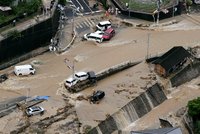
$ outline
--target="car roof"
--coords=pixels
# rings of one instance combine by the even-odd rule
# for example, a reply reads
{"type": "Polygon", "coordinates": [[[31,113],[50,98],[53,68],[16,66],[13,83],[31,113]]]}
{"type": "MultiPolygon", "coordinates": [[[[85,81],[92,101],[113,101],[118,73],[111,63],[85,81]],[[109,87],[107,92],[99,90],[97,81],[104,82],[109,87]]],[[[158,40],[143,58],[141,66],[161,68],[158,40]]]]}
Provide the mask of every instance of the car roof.
{"type": "Polygon", "coordinates": [[[92,36],[102,38],[102,35],[101,35],[97,33],[91,33],[88,35],[92,36]]]}
{"type": "Polygon", "coordinates": [[[100,34],[100,33],[104,33],[104,31],[97,30],[95,33],[100,34]]]}
{"type": "Polygon", "coordinates": [[[41,107],[39,106],[31,106],[33,107],[28,108],[32,110],[41,109],[41,107]]]}
{"type": "Polygon", "coordinates": [[[86,75],[88,73],[81,71],[80,72],[76,72],[75,74],[80,75],[86,75]]]}
{"type": "Polygon", "coordinates": [[[110,33],[115,30],[113,28],[109,28],[104,32],[109,33],[110,33]]]}
{"type": "Polygon", "coordinates": [[[27,64],[25,65],[19,65],[15,66],[16,69],[27,68],[32,68],[32,65],[27,64]]]}
{"type": "Polygon", "coordinates": [[[111,24],[111,22],[109,21],[102,21],[98,23],[102,25],[108,24],[111,24]]]}

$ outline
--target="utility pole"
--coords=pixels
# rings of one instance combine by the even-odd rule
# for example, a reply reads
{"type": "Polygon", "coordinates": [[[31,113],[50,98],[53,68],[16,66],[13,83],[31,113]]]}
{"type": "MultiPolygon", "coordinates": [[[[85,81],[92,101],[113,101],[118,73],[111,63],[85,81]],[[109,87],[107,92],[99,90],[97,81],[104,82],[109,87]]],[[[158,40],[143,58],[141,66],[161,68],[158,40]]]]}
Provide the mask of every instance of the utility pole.
{"type": "Polygon", "coordinates": [[[131,0],[129,0],[128,6],[129,5],[128,9],[129,11],[129,19],[130,17],[130,4],[131,0]]]}
{"type": "Polygon", "coordinates": [[[74,79],[75,69],[75,63],[73,59],[72,68],[72,73],[74,79]]]}
{"type": "Polygon", "coordinates": [[[149,49],[150,37],[150,33],[148,33],[147,36],[147,54],[146,59],[150,58],[149,57],[149,49]]]}
{"type": "Polygon", "coordinates": [[[67,65],[68,68],[71,69],[72,69],[72,76],[74,79],[75,69],[75,60],[72,61],[72,63],[69,59],[65,58],[64,61],[67,65]]]}
{"type": "Polygon", "coordinates": [[[159,17],[160,11],[161,0],[157,0],[157,26],[159,23],[159,19],[160,15],[159,17]]]}
{"type": "Polygon", "coordinates": [[[30,88],[27,89],[26,102],[28,101],[28,99],[30,92],[30,88]]]}

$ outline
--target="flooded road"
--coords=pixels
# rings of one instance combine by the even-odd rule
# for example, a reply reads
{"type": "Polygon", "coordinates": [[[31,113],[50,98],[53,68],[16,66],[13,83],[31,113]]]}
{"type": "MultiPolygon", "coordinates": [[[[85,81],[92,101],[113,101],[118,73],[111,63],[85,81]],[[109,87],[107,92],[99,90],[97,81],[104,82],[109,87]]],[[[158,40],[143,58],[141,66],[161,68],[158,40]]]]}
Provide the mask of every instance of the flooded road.
{"type": "MultiPolygon", "coordinates": [[[[169,50],[174,46],[184,46],[185,48],[200,45],[200,29],[168,31],[157,31],[141,30],[130,27],[118,31],[114,37],[109,41],[101,44],[97,44],[93,42],[84,41],[82,42],[76,42],[70,50],[60,55],[48,52],[18,64],[30,63],[35,60],[40,62],[40,64],[34,66],[36,69],[36,75],[32,76],[18,77],[11,74],[9,75],[9,79],[0,84],[0,101],[19,96],[19,95],[26,96],[26,95],[31,96],[41,95],[50,96],[49,101],[41,104],[47,111],[44,115],[45,118],[57,112],[57,108],[63,107],[64,103],[60,92],[66,92],[63,86],[64,80],[72,74],[72,70],[70,70],[64,62],[64,59],[67,58],[72,61],[75,60],[75,71],[93,71],[97,72],[126,61],[132,60],[133,61],[144,60],[147,55],[148,35],[150,33],[148,54],[151,56],[161,54],[169,50]]],[[[90,104],[86,101],[81,102],[73,100],[72,102],[76,105],[78,117],[82,123],[89,125],[97,125],[98,121],[94,124],[93,124],[95,120],[102,120],[106,118],[106,114],[111,114],[115,112],[130,100],[126,98],[127,92],[113,97],[108,97],[114,95],[114,91],[116,90],[117,84],[130,82],[137,86],[133,88],[129,87],[129,90],[133,90],[137,95],[140,91],[142,86],[146,81],[141,82],[140,76],[146,77],[150,73],[147,65],[144,63],[138,67],[132,68],[108,78],[100,82],[95,89],[101,89],[105,90],[107,96],[102,104],[90,106],[90,104]],[[92,115],[88,114],[87,110],[93,111],[92,115]],[[81,110],[85,110],[85,112],[81,112],[81,110]],[[86,110],[84,106],[88,107],[86,110]],[[101,109],[99,110],[95,111],[97,109],[101,109]]],[[[0,131],[3,132],[10,132],[9,128],[3,126],[9,126],[14,129],[17,123],[13,123],[13,117],[20,119],[16,114],[20,112],[18,111],[9,117],[1,118],[0,122],[3,124],[0,131]]],[[[93,87],[79,93],[77,94],[89,95],[92,91],[93,87]]],[[[12,72],[13,66],[5,70],[12,72]]],[[[76,94],[72,94],[66,93],[73,98],[76,94]]],[[[48,130],[53,133],[54,127],[48,130]]],[[[42,119],[44,117],[37,117],[38,119],[42,119]]]]}

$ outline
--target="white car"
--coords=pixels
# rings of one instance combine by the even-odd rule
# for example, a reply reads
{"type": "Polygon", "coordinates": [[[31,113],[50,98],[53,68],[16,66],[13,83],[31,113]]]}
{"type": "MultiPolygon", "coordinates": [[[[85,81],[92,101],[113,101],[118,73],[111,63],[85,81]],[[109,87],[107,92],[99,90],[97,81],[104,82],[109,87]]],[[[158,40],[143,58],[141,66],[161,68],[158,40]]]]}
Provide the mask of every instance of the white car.
{"type": "Polygon", "coordinates": [[[99,22],[96,26],[97,29],[103,31],[108,30],[106,29],[111,28],[111,22],[109,21],[103,21],[99,22]]]}
{"type": "Polygon", "coordinates": [[[26,109],[26,114],[29,116],[40,114],[43,114],[44,112],[44,108],[43,108],[39,106],[33,106],[26,109]]]}
{"type": "Polygon", "coordinates": [[[98,33],[87,33],[89,34],[85,34],[83,37],[84,40],[93,41],[97,41],[95,42],[101,43],[103,41],[103,37],[102,39],[103,35],[101,35],[98,33]]]}
{"type": "Polygon", "coordinates": [[[33,65],[26,64],[28,65],[19,65],[14,67],[14,73],[18,76],[24,75],[28,75],[31,74],[31,75],[35,74],[35,70],[36,71],[32,66],[33,65]]]}
{"type": "Polygon", "coordinates": [[[88,75],[86,72],[76,72],[74,75],[77,80],[82,81],[88,79],[89,76],[88,75]]]}
{"type": "Polygon", "coordinates": [[[65,85],[64,83],[65,87],[71,87],[77,83],[79,81],[74,77],[70,77],[65,81],[65,85]]]}

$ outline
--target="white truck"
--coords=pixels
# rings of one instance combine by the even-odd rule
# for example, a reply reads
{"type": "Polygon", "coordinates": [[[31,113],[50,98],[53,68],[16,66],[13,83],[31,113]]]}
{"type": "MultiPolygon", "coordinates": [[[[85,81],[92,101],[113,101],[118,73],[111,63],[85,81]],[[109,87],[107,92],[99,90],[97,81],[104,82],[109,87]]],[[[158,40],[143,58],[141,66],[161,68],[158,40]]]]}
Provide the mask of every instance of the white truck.
{"type": "Polygon", "coordinates": [[[31,74],[31,75],[35,74],[35,69],[31,66],[33,65],[18,65],[20,66],[15,66],[14,68],[14,72],[17,76],[21,75],[19,76],[23,75],[27,75],[31,74]]]}

